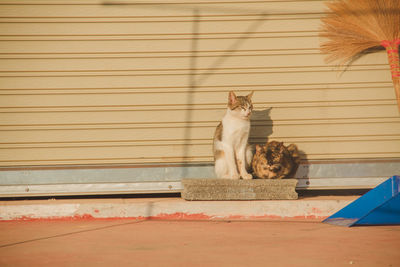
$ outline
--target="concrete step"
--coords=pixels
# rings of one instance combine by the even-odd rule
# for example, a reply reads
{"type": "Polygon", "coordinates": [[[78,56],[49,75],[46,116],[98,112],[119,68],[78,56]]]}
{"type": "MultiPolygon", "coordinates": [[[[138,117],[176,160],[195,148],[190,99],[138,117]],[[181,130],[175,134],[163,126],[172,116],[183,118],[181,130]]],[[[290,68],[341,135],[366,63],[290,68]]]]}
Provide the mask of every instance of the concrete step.
{"type": "Polygon", "coordinates": [[[182,192],[182,197],[187,200],[288,200],[297,199],[298,195],[295,190],[298,182],[297,179],[260,179],[242,180],[220,179],[183,179],[182,184],[184,188],[182,192]]]}

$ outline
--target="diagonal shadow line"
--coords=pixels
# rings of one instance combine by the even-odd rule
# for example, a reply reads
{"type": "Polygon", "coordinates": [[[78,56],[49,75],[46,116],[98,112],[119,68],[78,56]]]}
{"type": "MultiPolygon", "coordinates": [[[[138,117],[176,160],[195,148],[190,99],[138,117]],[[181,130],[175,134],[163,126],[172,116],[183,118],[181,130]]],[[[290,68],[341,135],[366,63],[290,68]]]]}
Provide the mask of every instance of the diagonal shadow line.
{"type": "Polygon", "coordinates": [[[122,226],[127,225],[136,224],[144,222],[149,220],[144,219],[142,220],[137,220],[133,222],[124,223],[111,225],[91,229],[83,230],[72,232],[60,234],[52,236],[37,238],[18,242],[1,245],[0,244],[0,249],[3,248],[30,243],[38,241],[47,240],[51,239],[56,238],[64,237],[73,235],[78,234],[96,231],[122,226]]]}
{"type": "Polygon", "coordinates": [[[238,49],[255,31],[258,28],[262,25],[265,20],[266,15],[267,14],[264,13],[260,14],[260,18],[251,24],[247,29],[244,34],[241,35],[235,43],[234,43],[226,50],[227,52],[219,57],[208,69],[211,70],[201,74],[200,72],[198,80],[194,82],[198,86],[200,85],[208,79],[211,75],[215,73],[218,69],[229,57],[235,53],[238,49]]]}
{"type": "MultiPolygon", "coordinates": [[[[193,16],[194,20],[192,26],[192,34],[191,51],[190,62],[189,61],[191,73],[188,75],[189,79],[189,91],[187,94],[186,104],[190,107],[194,103],[193,99],[196,88],[196,81],[195,79],[197,63],[198,38],[199,31],[200,13],[198,9],[193,9],[193,16]]],[[[185,125],[184,136],[185,144],[183,154],[183,159],[188,161],[189,153],[189,146],[191,143],[191,132],[192,128],[190,126],[192,119],[193,114],[192,113],[192,109],[189,108],[186,112],[185,117],[186,127],[185,125]]],[[[186,178],[188,174],[187,168],[183,168],[182,177],[186,178]]]]}

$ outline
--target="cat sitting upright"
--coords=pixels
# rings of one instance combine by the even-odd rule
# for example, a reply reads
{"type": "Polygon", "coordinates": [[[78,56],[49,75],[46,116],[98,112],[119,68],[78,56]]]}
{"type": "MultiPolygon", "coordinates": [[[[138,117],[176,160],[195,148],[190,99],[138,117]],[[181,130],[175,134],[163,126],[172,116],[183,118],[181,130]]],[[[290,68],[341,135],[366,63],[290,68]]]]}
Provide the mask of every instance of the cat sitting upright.
{"type": "Polygon", "coordinates": [[[234,92],[230,91],[228,98],[228,107],[225,115],[217,127],[214,134],[213,147],[215,166],[215,173],[218,178],[235,179],[252,179],[252,175],[248,173],[248,169],[251,168],[251,161],[253,156],[252,147],[248,144],[248,140],[250,129],[250,117],[253,107],[251,99],[253,94],[253,92],[246,96],[236,96],[234,92]]]}

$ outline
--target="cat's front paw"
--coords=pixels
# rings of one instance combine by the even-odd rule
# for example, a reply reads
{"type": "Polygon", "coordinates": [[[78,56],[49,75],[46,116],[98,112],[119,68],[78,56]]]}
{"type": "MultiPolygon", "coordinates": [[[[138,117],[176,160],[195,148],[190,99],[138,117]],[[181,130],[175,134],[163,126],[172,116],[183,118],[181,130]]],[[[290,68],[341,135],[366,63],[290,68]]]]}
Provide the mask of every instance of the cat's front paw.
{"type": "Polygon", "coordinates": [[[249,180],[253,178],[253,176],[251,174],[247,173],[245,174],[243,174],[242,177],[244,180],[249,180]]]}

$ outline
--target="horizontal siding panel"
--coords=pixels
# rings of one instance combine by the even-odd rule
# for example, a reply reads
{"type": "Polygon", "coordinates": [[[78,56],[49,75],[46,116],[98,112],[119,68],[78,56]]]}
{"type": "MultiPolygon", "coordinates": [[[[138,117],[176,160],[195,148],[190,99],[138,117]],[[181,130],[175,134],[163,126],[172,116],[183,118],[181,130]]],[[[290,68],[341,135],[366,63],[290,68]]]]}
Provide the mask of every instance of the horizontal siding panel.
{"type": "MultiPolygon", "coordinates": [[[[275,55],[266,55],[261,52],[255,52],[254,54],[246,53],[247,54],[232,53],[228,55],[221,54],[217,55],[196,55],[196,67],[193,69],[190,65],[192,59],[190,54],[183,56],[167,56],[162,62],[156,55],[149,58],[123,58],[123,54],[119,59],[78,59],[20,59],[0,59],[0,76],[13,75],[26,75],[30,74],[33,76],[62,74],[67,75],[84,75],[85,73],[100,71],[105,75],[112,75],[112,72],[125,72],[129,71],[133,73],[154,72],[171,72],[194,71],[198,72],[211,71],[215,71],[221,69],[227,70],[244,71],[262,69],[269,70],[284,68],[288,71],[313,69],[318,70],[336,70],[331,66],[326,66],[319,54],[289,55],[283,54],[275,55]],[[243,61],[243,57],[252,59],[248,61],[243,61]]],[[[358,62],[350,67],[348,71],[355,69],[370,69],[381,68],[389,70],[387,66],[386,54],[382,53],[382,55],[379,59],[380,63],[372,64],[358,62]]]]}
{"type": "MultiPolygon", "coordinates": [[[[309,67],[303,66],[305,67],[259,67],[225,68],[221,70],[217,68],[193,69],[189,68],[177,69],[155,69],[129,70],[117,70],[113,71],[105,70],[95,70],[57,71],[32,71],[10,72],[0,72],[0,78],[17,78],[21,77],[26,78],[30,78],[73,77],[121,77],[125,76],[138,77],[178,76],[193,76],[201,82],[202,76],[210,77],[222,75],[248,75],[269,74],[286,73],[288,76],[300,73],[304,75],[310,73],[319,73],[332,72],[332,68],[324,66],[317,66],[309,67]]],[[[357,66],[353,66],[348,69],[346,75],[354,73],[354,77],[359,74],[356,72],[375,71],[391,71],[386,65],[359,65],[357,66]]]]}
{"type": "MultiPolygon", "coordinates": [[[[208,122],[206,123],[188,123],[174,124],[168,123],[152,125],[117,124],[83,125],[50,125],[28,126],[9,126],[0,128],[1,146],[8,146],[8,144],[31,143],[78,142],[111,142],[128,141],[175,140],[186,140],[187,138],[199,140],[207,140],[212,141],[212,137],[216,126],[219,122],[208,122]],[[30,135],[26,135],[26,131],[31,131],[30,135]]],[[[319,142],[333,139],[338,140],[344,139],[349,140],[358,139],[398,139],[400,135],[399,119],[391,122],[372,123],[352,122],[349,125],[345,123],[305,123],[300,126],[294,122],[285,125],[268,121],[262,124],[255,122],[252,128],[251,137],[251,142],[264,143],[267,138],[303,141],[312,142],[312,141],[319,142]]]]}
{"type": "MultiPolygon", "coordinates": [[[[207,121],[215,121],[222,117],[225,112],[225,108],[217,109],[213,108],[203,109],[192,109],[188,110],[182,109],[165,109],[160,108],[156,109],[140,110],[134,111],[132,107],[128,108],[124,111],[122,107],[116,107],[102,110],[88,110],[84,112],[74,109],[61,108],[43,109],[45,108],[12,110],[8,109],[8,114],[4,110],[0,110],[2,119],[7,124],[12,124],[16,122],[23,123],[40,123],[60,121],[68,123],[81,120],[91,121],[92,117],[94,121],[99,121],[101,117],[104,122],[121,122],[146,123],[175,122],[188,122],[187,117],[190,113],[190,122],[207,121]]],[[[325,103],[321,103],[320,106],[312,107],[298,105],[291,107],[272,107],[269,113],[265,112],[268,119],[277,120],[319,120],[323,119],[358,118],[376,118],[395,117],[396,108],[396,104],[392,99],[390,104],[381,105],[371,104],[344,106],[336,106],[328,107],[325,103]]]]}
{"type": "Polygon", "coordinates": [[[228,17],[224,15],[214,17],[210,17],[188,13],[188,17],[172,19],[154,18],[142,19],[144,18],[132,19],[99,19],[83,20],[76,19],[63,21],[58,19],[46,20],[41,19],[43,23],[37,23],[38,20],[8,20],[0,19],[0,28],[2,35],[1,40],[14,39],[61,40],[84,40],[97,39],[120,38],[133,40],[137,39],[162,38],[182,38],[193,35],[193,25],[197,23],[201,31],[196,34],[198,38],[214,38],[225,34],[230,35],[233,33],[243,37],[250,37],[265,33],[280,35],[290,34],[292,32],[299,35],[316,33],[315,29],[319,24],[319,17],[314,16],[309,19],[298,16],[275,16],[272,18],[259,14],[248,16],[236,16],[228,17]],[[17,23],[9,23],[12,21],[21,21],[17,23]],[[208,37],[207,34],[214,34],[208,37]]]}
{"type": "Polygon", "coordinates": [[[169,1],[165,2],[159,1],[144,1],[140,2],[124,1],[108,1],[95,0],[91,1],[3,1],[0,15],[8,18],[11,17],[76,17],[80,18],[101,17],[129,17],[133,16],[146,17],[162,16],[168,18],[172,16],[184,16],[194,9],[198,9],[205,13],[210,15],[217,14],[233,14],[252,13],[258,14],[264,11],[268,14],[285,13],[302,13],[307,14],[321,12],[324,8],[323,1],[314,0],[302,1],[169,1]]]}
{"type": "MultiPolygon", "coordinates": [[[[148,58],[128,58],[121,54],[119,59],[90,58],[78,59],[80,58],[70,59],[0,59],[0,72],[43,72],[56,71],[63,72],[102,71],[116,71],[129,70],[133,71],[146,70],[164,70],[166,71],[190,69],[190,63],[192,55],[188,54],[184,56],[178,55],[175,57],[172,55],[166,56],[164,60],[160,61],[160,56],[154,55],[148,58]]],[[[263,52],[254,52],[254,54],[247,53],[245,54],[233,53],[225,58],[223,53],[218,54],[196,55],[196,71],[211,69],[217,69],[215,65],[218,60],[224,59],[224,62],[220,64],[225,68],[268,68],[289,67],[293,68],[298,67],[304,67],[304,63],[307,59],[307,66],[314,67],[326,67],[318,54],[312,55],[308,54],[304,55],[286,55],[282,54],[274,57],[271,55],[264,55],[263,52]],[[248,61],[243,62],[244,57],[253,59],[248,61]],[[289,65],[290,60],[296,60],[289,65]]],[[[384,60],[381,64],[385,64],[384,60]]]]}
{"type": "MultiPolygon", "coordinates": [[[[186,154],[187,152],[184,147],[189,146],[197,146],[197,149],[201,150],[200,146],[212,146],[211,140],[191,139],[191,141],[181,140],[176,140],[172,141],[168,140],[147,140],[141,141],[95,142],[97,141],[89,142],[59,143],[30,143],[14,144],[2,145],[1,150],[6,149],[10,152],[9,157],[13,155],[12,151],[19,151],[24,150],[28,151],[32,150],[49,149],[49,151],[56,151],[59,149],[65,149],[65,151],[71,151],[74,149],[83,151],[91,149],[112,148],[130,149],[134,151],[140,150],[144,147],[149,150],[155,150],[150,147],[169,147],[174,150],[181,146],[181,151],[173,151],[179,153],[186,154]]],[[[317,148],[310,150],[317,154],[322,152],[328,154],[337,154],[337,148],[334,144],[340,144],[340,147],[350,143],[349,151],[353,150],[357,153],[370,153],[382,152],[382,147],[386,153],[399,153],[399,145],[387,150],[387,144],[393,141],[400,141],[400,137],[387,136],[380,139],[372,140],[365,137],[322,138],[317,142],[309,137],[309,140],[293,139],[290,140],[296,140],[303,155],[303,158],[307,158],[307,154],[304,149],[314,146],[318,146],[319,141],[320,142],[328,143],[327,150],[322,151],[317,148]],[[358,147],[368,143],[367,142],[373,145],[366,146],[361,152],[358,147]]],[[[165,152],[165,150],[162,149],[154,151],[154,156],[160,153],[165,152]]],[[[212,156],[204,149],[204,156],[212,156]]]]}
{"type": "Polygon", "coordinates": [[[130,146],[111,146],[106,149],[107,153],[104,153],[105,148],[97,146],[89,147],[84,147],[80,146],[75,148],[27,148],[0,150],[0,163],[5,164],[14,162],[18,165],[25,165],[31,162],[38,162],[39,164],[55,162],[72,162],[76,163],[79,162],[83,163],[95,161],[101,162],[108,161],[122,163],[158,162],[161,158],[167,162],[174,160],[181,160],[184,158],[190,161],[204,161],[204,159],[210,160],[209,153],[210,145],[203,145],[207,147],[202,149],[202,145],[184,145],[180,144],[170,145],[163,145],[159,144],[143,146],[134,145],[130,146]]]}
{"type": "MultiPolygon", "coordinates": [[[[183,51],[176,50],[170,51],[149,51],[139,52],[128,50],[129,51],[106,52],[107,51],[99,52],[82,52],[60,53],[11,53],[0,53],[0,59],[50,59],[52,60],[57,59],[70,60],[68,59],[77,60],[82,59],[86,60],[91,59],[100,59],[104,60],[109,59],[127,59],[129,60],[134,59],[138,60],[143,59],[161,59],[192,58],[195,53],[197,61],[201,61],[203,58],[212,57],[222,57],[226,58],[243,57],[247,56],[251,57],[260,56],[275,56],[290,55],[294,56],[299,55],[319,55],[318,48],[302,49],[278,49],[280,48],[272,49],[247,49],[243,49],[232,49],[214,50],[193,50],[193,48],[187,51],[183,50],[183,51]]],[[[377,54],[372,54],[367,56],[368,57],[377,54]]]]}
{"type": "MultiPolygon", "coordinates": [[[[153,142],[168,141],[172,142],[176,140],[182,141],[189,137],[187,134],[188,129],[183,127],[159,128],[154,127],[150,128],[127,128],[115,126],[115,129],[110,128],[79,129],[63,130],[63,135],[60,137],[60,131],[54,130],[36,130],[28,136],[24,135],[22,131],[9,131],[0,133],[2,137],[1,147],[15,147],[20,143],[28,146],[37,144],[38,146],[43,145],[50,148],[55,143],[65,142],[73,144],[99,142],[97,143],[105,142],[110,144],[122,142],[142,142],[141,145],[153,142]]],[[[200,140],[206,136],[209,137],[206,140],[211,143],[211,138],[208,136],[212,136],[215,127],[209,127],[207,128],[194,128],[190,129],[190,138],[200,140]]]]}
{"type": "MultiPolygon", "coordinates": [[[[226,99],[227,92],[215,92],[193,93],[191,96],[191,105],[187,106],[188,97],[187,92],[166,93],[151,93],[87,94],[53,94],[49,95],[43,94],[31,94],[3,95],[0,100],[1,109],[3,110],[9,107],[18,108],[34,108],[39,107],[48,108],[64,107],[80,109],[84,108],[95,107],[102,109],[111,108],[117,106],[130,106],[139,109],[151,109],[153,105],[165,108],[172,105],[176,108],[182,106],[197,108],[211,108],[222,109],[226,108],[226,103],[220,102],[226,99]],[[66,106],[65,103],[71,103],[66,106]]],[[[288,93],[283,90],[269,91],[257,91],[253,89],[255,98],[266,99],[268,101],[261,103],[254,100],[254,104],[259,108],[263,106],[266,108],[276,106],[290,106],[296,104],[308,105],[328,103],[331,105],[342,105],[356,103],[362,101],[389,101],[393,100],[393,88],[387,87],[382,87],[378,96],[377,93],[377,88],[362,88],[342,90],[300,90],[291,90],[286,98],[282,100],[282,93],[288,93]],[[319,100],[309,101],[311,99],[317,99],[319,100]]]]}
{"type": "Polygon", "coordinates": [[[302,151],[313,151],[309,153],[306,152],[307,158],[314,159],[321,155],[324,155],[328,158],[346,158],[349,154],[352,159],[356,154],[360,158],[367,154],[384,154],[388,157],[394,156],[398,157],[400,155],[399,151],[400,145],[400,140],[390,140],[374,141],[370,140],[360,141],[355,141],[353,140],[344,142],[340,141],[324,142],[322,146],[320,142],[306,143],[298,142],[298,146],[302,151]]]}
{"type": "MultiPolygon", "coordinates": [[[[140,123],[136,122],[132,122],[129,118],[121,119],[121,116],[115,116],[116,120],[113,120],[111,116],[107,116],[107,120],[101,120],[96,115],[91,122],[88,116],[83,116],[87,114],[80,114],[81,116],[72,117],[70,121],[64,118],[55,119],[52,123],[44,124],[46,123],[39,124],[38,120],[26,121],[21,120],[17,125],[18,121],[12,121],[8,124],[3,123],[0,127],[1,131],[19,131],[30,130],[34,131],[49,130],[86,130],[129,129],[164,129],[195,128],[215,128],[219,121],[190,121],[174,122],[170,121],[156,122],[151,121],[140,123]],[[97,123],[95,122],[97,118],[97,123]]],[[[366,117],[350,118],[314,119],[306,118],[294,120],[289,119],[271,120],[269,114],[270,110],[260,112],[266,115],[258,118],[252,119],[252,127],[257,131],[266,131],[267,128],[276,127],[299,127],[322,127],[325,125],[334,127],[338,126],[343,127],[347,127],[347,125],[375,125],[377,129],[382,129],[382,125],[387,124],[393,131],[397,131],[398,123],[400,123],[400,119],[396,117],[366,117]]],[[[37,119],[35,115],[34,119],[37,119]]],[[[390,130],[388,128],[384,130],[390,130]]]]}
{"type": "MultiPolygon", "coordinates": [[[[313,91],[314,90],[333,90],[342,91],[350,89],[366,89],[373,88],[377,89],[382,88],[389,88],[393,87],[392,81],[381,78],[381,81],[368,82],[358,81],[347,82],[347,83],[337,81],[329,83],[318,82],[296,83],[270,83],[258,84],[249,82],[248,84],[235,84],[227,82],[222,85],[209,84],[205,85],[195,85],[195,93],[220,93],[224,92],[227,93],[233,88],[239,93],[247,93],[251,90],[268,92],[273,91],[284,91],[289,92],[295,90],[313,91]]],[[[88,87],[79,86],[73,87],[58,87],[54,86],[36,87],[21,87],[11,86],[7,87],[4,85],[0,84],[0,93],[6,94],[10,92],[19,92],[23,93],[32,92],[47,94],[59,93],[64,94],[95,94],[102,93],[106,94],[115,93],[156,93],[160,94],[179,93],[187,93],[193,91],[193,87],[185,84],[174,86],[127,86],[116,86],[106,87],[108,86],[88,87]]]]}
{"type": "MultiPolygon", "coordinates": [[[[304,71],[294,70],[291,72],[283,69],[281,70],[260,70],[256,71],[252,70],[242,72],[233,70],[227,71],[204,72],[191,78],[190,72],[185,73],[178,73],[152,74],[148,73],[144,74],[133,74],[128,72],[113,74],[109,76],[105,76],[100,73],[85,73],[81,75],[67,75],[37,76],[27,75],[0,77],[0,83],[2,87],[6,89],[23,88],[53,88],[58,84],[58,88],[101,87],[126,87],[130,86],[135,87],[160,87],[165,86],[170,87],[186,85],[188,88],[193,78],[199,86],[205,86],[210,85],[217,86],[221,86],[227,83],[234,85],[241,86],[245,85],[250,87],[252,84],[256,85],[268,83],[274,84],[278,84],[283,81],[287,84],[298,84],[302,82],[308,82],[316,77],[330,84],[335,83],[338,79],[335,73],[331,69],[327,69],[304,71]]],[[[340,80],[345,83],[350,83],[355,81],[372,82],[387,82],[390,78],[390,74],[387,69],[377,69],[373,70],[352,68],[353,70],[342,74],[340,80]]]]}
{"type": "MultiPolygon", "coordinates": [[[[36,41],[4,41],[0,42],[0,48],[3,53],[74,53],[78,52],[82,53],[89,52],[108,52],[131,51],[139,52],[154,51],[160,51],[167,52],[179,50],[186,51],[190,51],[192,42],[189,38],[185,40],[174,40],[156,41],[158,42],[142,40],[144,41],[124,41],[126,40],[118,41],[67,41],[69,42],[61,41],[44,42],[36,41]]],[[[207,42],[212,42],[212,40],[204,40],[207,42]]],[[[254,47],[258,47],[255,44],[254,47]]]]}
{"type": "MultiPolygon", "coordinates": [[[[138,52],[154,51],[171,52],[179,50],[184,51],[192,51],[193,42],[192,38],[187,38],[183,39],[147,40],[109,40],[87,41],[53,41],[49,42],[37,41],[1,41],[0,46],[2,53],[78,53],[98,52],[96,53],[125,51],[138,52]]],[[[280,49],[307,49],[318,48],[318,38],[315,34],[311,36],[298,37],[294,36],[262,37],[258,38],[244,37],[240,37],[205,39],[201,39],[196,42],[197,49],[202,50],[228,50],[245,43],[247,49],[254,50],[264,49],[267,44],[269,48],[280,49]]]]}
{"type": "MultiPolygon", "coordinates": [[[[103,164],[107,165],[118,164],[138,164],[157,163],[161,162],[159,157],[150,157],[146,158],[144,157],[136,158],[132,157],[124,158],[109,158],[106,157],[102,158],[90,158],[56,159],[54,158],[42,160],[37,160],[33,159],[29,160],[7,160],[0,162],[2,166],[11,166],[16,167],[35,166],[66,165],[96,165],[103,164]]],[[[173,164],[177,162],[196,163],[211,162],[214,158],[206,157],[199,157],[195,158],[187,157],[162,157],[162,163],[171,163],[173,164]]]]}
{"type": "MultiPolygon", "coordinates": [[[[315,141],[325,141],[331,139],[344,139],[351,140],[360,138],[369,139],[377,139],[384,138],[396,140],[399,142],[400,132],[399,122],[398,121],[391,123],[383,123],[379,124],[379,127],[374,127],[370,124],[355,123],[354,125],[340,124],[309,125],[303,125],[300,127],[297,125],[283,125],[273,126],[273,132],[270,138],[277,139],[283,139],[287,140],[291,139],[296,140],[303,140],[307,139],[308,142],[315,141]]],[[[264,132],[267,132],[271,128],[267,126],[265,127],[254,127],[254,139],[263,140],[265,137],[264,132]]]]}

